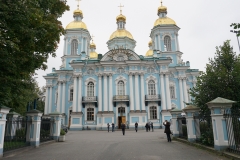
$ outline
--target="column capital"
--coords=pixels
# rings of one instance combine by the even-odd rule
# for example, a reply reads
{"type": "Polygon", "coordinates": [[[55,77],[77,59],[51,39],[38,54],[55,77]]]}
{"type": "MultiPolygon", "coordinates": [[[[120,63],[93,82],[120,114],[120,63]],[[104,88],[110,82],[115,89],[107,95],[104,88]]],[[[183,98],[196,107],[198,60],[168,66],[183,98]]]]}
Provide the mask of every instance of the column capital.
{"type": "Polygon", "coordinates": [[[128,75],[131,76],[135,74],[133,72],[129,72],[128,75]]]}
{"type": "Polygon", "coordinates": [[[144,73],[142,71],[140,74],[142,78],[144,77],[144,73]]]}
{"type": "Polygon", "coordinates": [[[52,85],[46,85],[47,88],[52,88],[54,86],[52,85]]]}
{"type": "Polygon", "coordinates": [[[74,78],[78,78],[79,75],[78,74],[74,74],[73,77],[74,78]]]}
{"type": "Polygon", "coordinates": [[[108,75],[111,79],[113,75],[113,73],[110,73],[108,75]]]}

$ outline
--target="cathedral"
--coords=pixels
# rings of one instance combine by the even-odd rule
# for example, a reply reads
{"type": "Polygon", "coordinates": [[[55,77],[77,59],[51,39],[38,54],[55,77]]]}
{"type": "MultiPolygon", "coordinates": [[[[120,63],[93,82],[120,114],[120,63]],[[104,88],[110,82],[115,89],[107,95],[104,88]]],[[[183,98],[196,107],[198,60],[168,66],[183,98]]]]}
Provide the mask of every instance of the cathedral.
{"type": "Polygon", "coordinates": [[[78,7],[73,13],[74,20],[66,26],[66,33],[64,39],[64,49],[62,59],[62,64],[59,69],[52,68],[52,72],[43,77],[46,79],[46,92],[44,116],[58,112],[62,114],[61,122],[65,125],[69,126],[70,130],[83,130],[87,129],[98,130],[107,130],[107,123],[114,123],[116,128],[119,128],[121,123],[125,123],[130,128],[134,128],[135,122],[138,122],[140,128],[144,128],[145,124],[151,120],[155,128],[161,128],[163,120],[171,120],[170,110],[175,108],[182,109],[186,106],[184,102],[190,102],[191,98],[189,91],[196,83],[196,79],[199,74],[199,69],[190,69],[190,61],[184,62],[181,57],[183,53],[179,50],[178,31],[180,30],[175,21],[167,16],[167,8],[161,4],[156,11],[158,15],[150,34],[149,50],[145,52],[145,56],[135,53],[136,41],[130,32],[125,27],[127,18],[121,12],[116,18],[117,29],[111,34],[107,44],[108,50],[104,55],[96,53],[96,48],[86,24],[83,21],[83,13],[78,7]]]}

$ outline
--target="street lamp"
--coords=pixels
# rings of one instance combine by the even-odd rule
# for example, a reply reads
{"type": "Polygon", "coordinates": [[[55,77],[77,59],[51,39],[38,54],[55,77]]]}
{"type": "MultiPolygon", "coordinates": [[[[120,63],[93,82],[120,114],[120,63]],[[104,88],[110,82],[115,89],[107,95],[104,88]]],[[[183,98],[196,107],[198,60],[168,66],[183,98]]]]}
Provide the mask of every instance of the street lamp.
{"type": "Polygon", "coordinates": [[[237,35],[238,31],[232,30],[230,30],[230,32],[235,33],[237,38],[239,49],[239,53],[240,51],[240,47],[239,40],[237,35]]]}

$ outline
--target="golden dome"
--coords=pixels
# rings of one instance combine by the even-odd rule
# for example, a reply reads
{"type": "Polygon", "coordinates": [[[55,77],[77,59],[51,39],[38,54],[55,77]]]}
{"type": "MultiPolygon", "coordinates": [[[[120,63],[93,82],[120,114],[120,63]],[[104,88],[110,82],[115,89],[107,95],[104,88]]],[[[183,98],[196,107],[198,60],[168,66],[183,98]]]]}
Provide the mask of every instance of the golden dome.
{"type": "Polygon", "coordinates": [[[86,29],[87,31],[87,27],[85,23],[81,21],[74,21],[70,23],[66,26],[66,29],[86,29]]]}
{"type": "Polygon", "coordinates": [[[125,22],[126,21],[126,17],[123,15],[121,14],[117,16],[116,19],[118,21],[122,20],[123,21],[125,22]]]}
{"type": "Polygon", "coordinates": [[[145,56],[148,57],[154,56],[153,55],[153,50],[150,50],[150,49],[146,52],[145,56]]]}
{"type": "Polygon", "coordinates": [[[148,46],[152,46],[152,40],[150,40],[148,44],[148,46]]]}
{"type": "Polygon", "coordinates": [[[96,49],[96,45],[92,42],[90,45],[90,48],[92,48],[96,49]]]}
{"type": "Polygon", "coordinates": [[[131,39],[134,39],[130,32],[124,29],[120,29],[116,30],[116,31],[111,34],[113,35],[111,35],[109,40],[110,40],[116,37],[127,37],[131,39]]]}
{"type": "Polygon", "coordinates": [[[95,52],[90,52],[89,57],[91,58],[89,59],[94,59],[98,58],[98,54],[94,51],[95,52]]]}
{"type": "Polygon", "coordinates": [[[73,14],[76,15],[83,15],[82,11],[78,9],[74,11],[73,14]]]}
{"type": "Polygon", "coordinates": [[[176,25],[176,22],[170,18],[166,17],[162,17],[158,19],[157,19],[154,24],[154,26],[161,25],[168,25],[173,24],[171,25],[176,25]]]}
{"type": "Polygon", "coordinates": [[[159,6],[161,7],[158,7],[158,13],[161,12],[167,12],[167,7],[163,6],[159,6]]]}

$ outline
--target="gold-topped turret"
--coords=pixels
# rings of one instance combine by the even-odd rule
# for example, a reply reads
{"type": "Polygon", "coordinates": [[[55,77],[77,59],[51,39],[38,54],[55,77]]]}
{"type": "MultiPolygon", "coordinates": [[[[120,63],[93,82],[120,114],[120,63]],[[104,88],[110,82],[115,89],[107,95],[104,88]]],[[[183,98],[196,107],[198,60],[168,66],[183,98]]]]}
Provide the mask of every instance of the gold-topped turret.
{"type": "Polygon", "coordinates": [[[153,55],[152,44],[152,40],[150,40],[148,44],[149,48],[150,49],[146,52],[145,56],[148,57],[152,57],[153,55]]]}
{"type": "Polygon", "coordinates": [[[89,58],[92,59],[97,59],[98,57],[98,55],[96,51],[95,52],[96,46],[94,42],[93,41],[93,37],[94,37],[92,34],[91,39],[92,37],[92,41],[90,45],[90,49],[89,58]]]}
{"type": "Polygon", "coordinates": [[[126,22],[126,18],[123,14],[122,16],[122,7],[124,7],[124,6],[120,4],[121,5],[117,7],[120,7],[120,16],[119,14],[116,18],[117,22],[119,21],[123,21],[126,22]]]}

